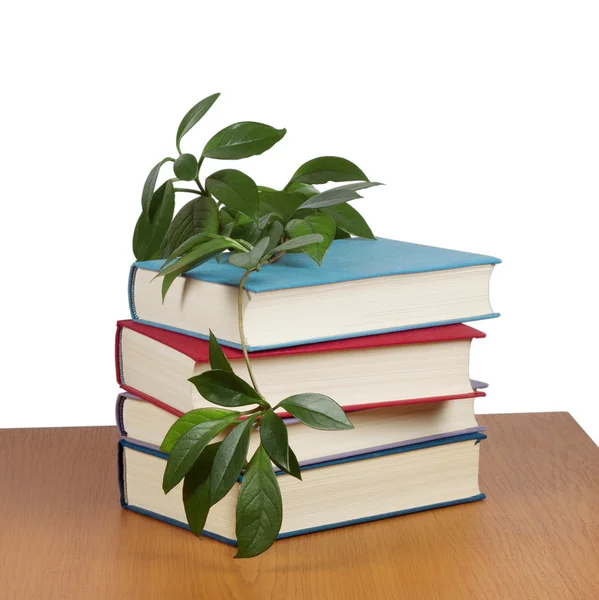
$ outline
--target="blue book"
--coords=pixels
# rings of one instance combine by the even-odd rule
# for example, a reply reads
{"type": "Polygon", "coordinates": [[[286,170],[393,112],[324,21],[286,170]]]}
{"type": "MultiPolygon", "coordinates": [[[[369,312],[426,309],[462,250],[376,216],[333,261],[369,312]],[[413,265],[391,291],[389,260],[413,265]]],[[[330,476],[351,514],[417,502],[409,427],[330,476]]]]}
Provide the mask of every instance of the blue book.
{"type": "MultiPolygon", "coordinates": [[[[278,539],[438,508],[477,501],[484,498],[478,487],[479,442],[487,437],[480,433],[469,433],[361,455],[327,461],[302,467],[302,482],[279,471],[277,477],[283,500],[283,521],[278,539]]],[[[122,439],[119,443],[119,477],[122,507],[187,529],[180,484],[166,496],[161,489],[167,454],[122,439]]],[[[227,496],[211,508],[203,535],[235,546],[235,515],[240,479],[227,496]]]]}
{"type": "MultiPolygon", "coordinates": [[[[500,260],[493,257],[386,239],[370,240],[355,238],[334,241],[320,267],[303,253],[287,254],[278,261],[248,275],[243,296],[244,327],[248,349],[253,351],[489,318],[499,316],[492,310],[489,299],[489,280],[493,268],[500,260]]],[[[206,339],[211,328],[222,343],[234,347],[240,347],[237,312],[239,282],[245,271],[228,263],[226,256],[219,265],[214,259],[177,278],[171,287],[163,304],[161,292],[162,279],[154,277],[164,261],[135,262],[131,269],[129,284],[130,307],[132,318],[151,325],[206,339]]]]}

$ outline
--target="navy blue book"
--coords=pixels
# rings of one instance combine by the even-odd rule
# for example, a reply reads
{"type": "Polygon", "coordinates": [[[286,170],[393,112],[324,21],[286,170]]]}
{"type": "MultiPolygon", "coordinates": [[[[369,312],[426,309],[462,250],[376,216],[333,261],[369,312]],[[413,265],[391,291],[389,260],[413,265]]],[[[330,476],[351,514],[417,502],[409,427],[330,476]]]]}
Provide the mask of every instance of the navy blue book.
{"type": "MultiPolygon", "coordinates": [[[[275,263],[249,275],[243,300],[245,334],[249,350],[260,350],[496,317],[489,302],[489,279],[494,265],[501,261],[493,257],[386,239],[370,240],[355,238],[334,241],[320,267],[303,253],[287,254],[275,263]]],[[[221,343],[239,348],[237,313],[237,287],[245,271],[228,263],[226,255],[219,265],[214,259],[177,278],[162,303],[161,278],[154,279],[163,261],[136,262],[132,267],[129,284],[130,307],[132,318],[148,324],[206,339],[211,327],[221,343]]]]}
{"type": "MultiPolygon", "coordinates": [[[[483,434],[474,432],[353,456],[302,466],[302,482],[282,472],[277,472],[277,480],[282,493],[284,512],[279,538],[283,538],[421,511],[477,501],[484,498],[478,487],[479,442],[487,437],[483,434]]],[[[180,484],[166,496],[161,488],[167,454],[122,439],[119,443],[119,473],[122,507],[187,529],[180,484]]],[[[211,508],[204,532],[208,536],[236,546],[235,525],[236,504],[239,490],[239,482],[223,499],[211,508]]]]}

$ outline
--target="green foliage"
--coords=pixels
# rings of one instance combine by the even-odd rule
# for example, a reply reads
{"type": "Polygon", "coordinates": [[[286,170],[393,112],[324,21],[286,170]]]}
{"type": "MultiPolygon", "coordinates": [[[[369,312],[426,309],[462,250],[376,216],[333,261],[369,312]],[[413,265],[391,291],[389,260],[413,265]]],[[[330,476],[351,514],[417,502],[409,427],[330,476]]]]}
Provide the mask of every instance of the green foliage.
{"type": "Polygon", "coordinates": [[[202,100],[189,110],[182,120],[177,131],[176,140],[176,146],[180,154],[180,143],[182,138],[206,113],[211,107],[220,95],[220,93],[216,93],[202,100]]]}
{"type": "Polygon", "coordinates": [[[301,475],[299,465],[296,458],[288,444],[288,435],[286,426],[281,418],[270,408],[264,414],[261,421],[260,434],[261,443],[272,461],[277,466],[282,470],[301,480],[301,475]]]}
{"type": "Polygon", "coordinates": [[[219,217],[217,205],[213,198],[202,195],[186,203],[175,216],[169,228],[165,238],[164,251],[161,257],[167,256],[191,237],[200,234],[215,234],[219,232],[219,217]]]}
{"type": "Polygon", "coordinates": [[[212,467],[217,451],[221,444],[220,442],[208,445],[188,472],[184,479],[182,495],[186,516],[190,529],[196,536],[200,537],[206,521],[211,504],[210,501],[210,479],[212,467]]]}
{"type": "Polygon", "coordinates": [[[215,504],[225,496],[237,481],[245,462],[248,451],[251,431],[256,417],[252,415],[235,427],[222,443],[216,454],[212,468],[212,473],[210,485],[210,505],[215,504]]]}
{"type": "Polygon", "coordinates": [[[193,466],[205,448],[212,439],[230,425],[236,417],[236,414],[229,417],[214,421],[208,421],[194,426],[180,437],[170,451],[163,479],[163,489],[166,494],[176,486],[193,466]]]}
{"type": "Polygon", "coordinates": [[[372,231],[364,219],[354,207],[347,203],[343,203],[324,209],[324,213],[332,217],[336,223],[337,231],[336,239],[339,239],[339,230],[345,233],[346,238],[352,234],[362,238],[375,239],[372,231]]]}
{"type": "Polygon", "coordinates": [[[195,409],[184,414],[173,424],[167,433],[161,445],[160,449],[164,452],[169,453],[180,437],[196,425],[210,421],[223,420],[238,416],[237,412],[219,408],[210,407],[210,408],[195,409]]]}
{"type": "Polygon", "coordinates": [[[189,380],[203,397],[209,401],[222,406],[232,407],[236,407],[255,404],[262,404],[263,400],[259,393],[250,385],[233,373],[225,370],[214,369],[190,378],[189,380]]]}
{"type": "Polygon", "coordinates": [[[231,240],[222,236],[216,236],[207,241],[194,245],[192,249],[182,256],[173,262],[166,263],[158,275],[163,277],[162,295],[163,301],[169,288],[175,277],[202,264],[220,252],[231,247],[235,247],[235,243],[231,240]]]}
{"type": "Polygon", "coordinates": [[[327,207],[344,203],[347,201],[363,197],[357,193],[357,190],[364,189],[382,184],[375,182],[363,182],[344,185],[329,189],[307,199],[300,207],[304,209],[313,208],[311,209],[327,207]]]}
{"type": "Polygon", "coordinates": [[[211,137],[200,154],[181,153],[181,139],[202,119],[220,95],[215,93],[196,104],[183,118],[176,133],[177,158],[166,157],[151,169],[142,189],[142,211],[134,231],[133,248],[137,260],[165,259],[157,276],[162,278],[162,300],[177,277],[213,258],[227,257],[230,264],[243,270],[238,289],[238,319],[240,340],[251,385],[236,374],[214,334],[210,330],[209,345],[210,369],[189,379],[203,397],[217,407],[192,410],[178,419],[167,432],[160,449],[169,454],[163,478],[163,490],[168,493],[183,480],[183,504],[191,531],[199,537],[204,527],[210,508],[230,491],[245,468],[237,500],[236,529],[239,559],[256,556],[270,547],[279,533],[283,515],[282,498],[272,465],[301,480],[300,464],[289,443],[285,422],[274,410],[285,410],[306,425],[318,429],[341,430],[353,427],[340,406],[329,397],[315,393],[295,394],[273,407],[259,391],[247,351],[243,327],[243,288],[248,275],[282,258],[288,252],[303,252],[321,265],[333,240],[357,236],[373,239],[373,233],[361,214],[347,202],[360,198],[359,191],[381,184],[369,181],[362,169],[345,158],[330,156],[314,158],[299,167],[283,190],[257,185],[253,179],[238,169],[222,169],[208,176],[202,185],[199,172],[206,159],[238,160],[264,153],[284,137],[286,130],[246,120],[226,127],[211,137]],[[156,186],[162,168],[168,162],[173,162],[173,177],[156,186]],[[260,436],[260,445],[247,465],[246,461],[251,435],[260,436]],[[190,193],[194,195],[174,216],[176,199],[190,193]],[[330,182],[344,184],[324,190],[314,186],[330,182]],[[176,185],[179,181],[189,182],[189,188],[176,185]],[[250,406],[243,412],[228,409],[250,406]],[[211,443],[220,434],[222,441],[211,443]]]}
{"type": "Polygon", "coordinates": [[[256,245],[253,249],[248,252],[233,254],[229,259],[229,263],[235,266],[248,270],[257,268],[268,249],[270,242],[270,237],[263,237],[256,245]]]}
{"type": "Polygon", "coordinates": [[[329,182],[356,181],[368,181],[368,179],[362,170],[350,161],[340,157],[328,156],[313,159],[301,165],[292,177],[290,182],[297,182],[311,184],[323,184],[329,182]]]}
{"type": "Polygon", "coordinates": [[[287,398],[280,402],[279,406],[287,411],[305,424],[313,428],[323,430],[330,430],[353,429],[353,426],[340,406],[333,400],[325,395],[312,393],[294,395],[287,398]]]}
{"type": "Polygon", "coordinates": [[[212,174],[206,179],[206,188],[209,193],[225,206],[246,215],[253,221],[258,222],[260,214],[259,209],[259,198],[257,186],[251,178],[242,172],[234,169],[225,169],[212,174]]]}
{"type": "Polygon", "coordinates": [[[311,245],[321,243],[324,241],[324,237],[319,234],[309,234],[300,236],[290,239],[276,247],[272,252],[283,252],[295,250],[311,245]]]}
{"type": "Polygon", "coordinates": [[[233,160],[241,159],[256,155],[260,155],[282,139],[286,132],[285,128],[278,130],[268,125],[254,122],[240,122],[222,129],[209,140],[202,153],[203,157],[218,159],[233,160]]]}
{"type": "Polygon", "coordinates": [[[290,218],[296,210],[298,210],[303,201],[302,196],[280,191],[266,191],[260,190],[259,196],[260,202],[260,210],[262,215],[270,213],[275,213],[281,215],[285,221],[290,218]]]}
{"type": "Polygon", "coordinates": [[[261,444],[254,454],[245,472],[239,494],[236,513],[236,535],[238,543],[238,551],[235,558],[249,558],[260,554],[269,548],[274,542],[280,530],[283,514],[281,492],[267,453],[261,444]]]}
{"type": "Polygon", "coordinates": [[[167,181],[155,191],[153,196],[157,199],[153,201],[157,207],[157,211],[153,221],[151,221],[146,213],[142,211],[135,228],[133,239],[133,248],[134,254],[137,260],[150,260],[159,257],[162,243],[168,231],[175,208],[175,195],[172,183],[167,181]]]}
{"type": "Polygon", "coordinates": [[[305,219],[295,219],[289,222],[286,227],[286,232],[290,239],[292,239],[312,234],[320,234],[323,238],[321,242],[312,244],[302,247],[303,251],[320,265],[321,264],[328,249],[335,238],[336,226],[334,219],[330,216],[324,213],[309,214],[305,219]]]}
{"type": "Polygon", "coordinates": [[[211,368],[215,370],[221,370],[233,373],[233,370],[222,348],[211,330],[209,331],[209,359],[211,368]]]}

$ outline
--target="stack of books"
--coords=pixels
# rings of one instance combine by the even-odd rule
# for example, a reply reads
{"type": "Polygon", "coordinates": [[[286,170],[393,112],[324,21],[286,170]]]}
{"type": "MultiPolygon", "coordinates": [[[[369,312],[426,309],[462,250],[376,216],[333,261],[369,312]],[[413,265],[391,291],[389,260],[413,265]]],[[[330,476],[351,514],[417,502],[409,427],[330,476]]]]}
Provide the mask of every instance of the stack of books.
{"type": "MultiPolygon", "coordinates": [[[[247,277],[243,302],[245,333],[254,371],[262,393],[272,405],[293,394],[312,392],[328,395],[343,407],[355,428],[339,432],[310,429],[280,409],[288,430],[289,443],[302,467],[302,481],[278,471],[284,511],[280,538],[483,499],[478,484],[479,442],[486,438],[474,415],[474,398],[484,396],[483,384],[469,379],[470,342],[485,335],[464,322],[496,317],[489,303],[489,279],[497,258],[390,240],[336,239],[319,268],[305,254],[290,254],[247,277]]],[[[236,374],[248,381],[237,325],[237,287],[244,272],[224,261],[210,261],[176,279],[163,304],[160,278],[154,278],[163,261],[136,262],[131,269],[129,292],[131,319],[117,323],[116,350],[117,380],[123,391],[117,399],[117,421],[122,437],[119,446],[119,474],[123,507],[186,528],[180,485],[166,496],[161,487],[167,456],[158,449],[166,433],[178,417],[193,409],[211,406],[187,379],[210,369],[207,340],[210,328],[219,339],[236,374]]],[[[209,513],[204,534],[235,545],[235,508],[239,488],[237,484],[209,513]]],[[[259,433],[252,432],[249,456],[259,443],[259,433]]]]}

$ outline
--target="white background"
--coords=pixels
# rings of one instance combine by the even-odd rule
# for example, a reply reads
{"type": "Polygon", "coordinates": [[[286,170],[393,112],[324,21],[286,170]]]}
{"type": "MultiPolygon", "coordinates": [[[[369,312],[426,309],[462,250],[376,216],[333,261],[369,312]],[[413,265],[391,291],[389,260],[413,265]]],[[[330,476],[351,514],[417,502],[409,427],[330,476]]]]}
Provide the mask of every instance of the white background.
{"type": "MultiPolygon", "coordinates": [[[[221,127],[240,120],[254,120],[289,129],[283,141],[265,155],[237,163],[262,185],[281,186],[306,159],[328,154],[345,156],[360,165],[370,178],[387,183],[356,203],[378,235],[495,255],[504,259],[492,278],[492,303],[502,318],[479,323],[489,337],[474,344],[471,375],[491,383],[487,398],[477,401],[477,412],[570,411],[594,439],[599,442],[597,319],[597,216],[599,149],[598,4],[587,2],[352,2],[114,2],[90,3],[59,1],[16,3],[4,8],[1,27],[2,87],[0,118],[2,236],[1,320],[2,342],[2,427],[111,424],[117,388],[113,371],[114,322],[127,316],[126,287],[132,232],[140,207],[141,186],[149,170],[161,157],[175,153],[174,136],[181,116],[198,100],[218,90],[223,94],[205,118],[183,141],[184,150],[199,154],[205,141],[221,127]]],[[[204,175],[223,167],[223,162],[205,161],[204,175]]]]}

